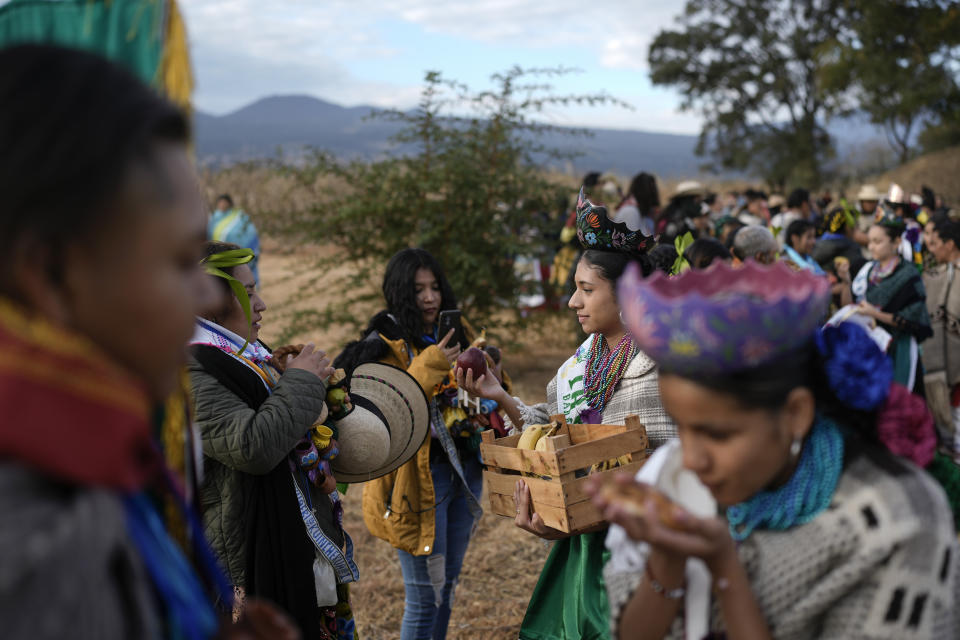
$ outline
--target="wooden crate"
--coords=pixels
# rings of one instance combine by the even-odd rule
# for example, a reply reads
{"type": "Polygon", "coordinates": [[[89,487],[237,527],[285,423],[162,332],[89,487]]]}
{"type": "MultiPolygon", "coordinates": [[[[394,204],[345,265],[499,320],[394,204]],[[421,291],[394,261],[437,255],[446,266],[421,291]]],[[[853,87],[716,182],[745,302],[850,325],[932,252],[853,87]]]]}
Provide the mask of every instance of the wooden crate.
{"type": "Polygon", "coordinates": [[[628,416],[625,425],[593,425],[579,424],[567,425],[564,417],[560,415],[550,418],[562,424],[559,434],[548,438],[545,452],[516,449],[520,434],[496,439],[492,430],[483,431],[480,451],[485,467],[483,475],[491,510],[498,515],[515,518],[516,512],[513,496],[516,481],[523,480],[530,489],[534,512],[540,515],[546,525],[568,533],[583,531],[602,522],[602,516],[584,491],[588,476],[577,477],[576,472],[629,453],[633,459],[630,464],[599,473],[628,472],[635,473],[645,461],[649,444],[645,428],[637,416],[628,416]]]}

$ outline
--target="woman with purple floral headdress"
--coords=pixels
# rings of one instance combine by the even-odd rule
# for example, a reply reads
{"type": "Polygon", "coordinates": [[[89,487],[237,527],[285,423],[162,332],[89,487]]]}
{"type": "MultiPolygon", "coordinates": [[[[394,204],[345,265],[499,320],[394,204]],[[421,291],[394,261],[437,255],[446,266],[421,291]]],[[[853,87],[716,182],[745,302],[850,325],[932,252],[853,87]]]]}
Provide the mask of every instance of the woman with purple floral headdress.
{"type": "MultiPolygon", "coordinates": [[[[636,263],[645,275],[654,271],[646,252],[653,240],[610,220],[604,207],[592,205],[581,193],[577,213],[578,236],[586,250],[576,269],[576,290],[569,302],[588,337],[573,356],[565,362],[547,388],[547,403],[530,406],[504,392],[492,377],[473,380],[471,372],[457,371],[457,383],[474,395],[495,399],[506,412],[515,431],[528,425],[548,423],[551,415],[563,413],[568,423],[623,424],[628,415],[638,415],[647,430],[650,445],[655,448],[675,437],[675,428],[660,404],[656,365],[639,348],[620,317],[615,284],[628,265],[636,263]]],[[[603,545],[607,525],[574,536],[548,527],[532,509],[530,491],[523,481],[518,481],[514,496],[517,509],[516,525],[546,540],[556,540],[530,601],[519,635],[522,640],[608,639],[608,606],[601,570],[607,555],[603,545]]]]}
{"type": "Polygon", "coordinates": [[[700,640],[704,638],[794,639],[829,638],[928,640],[960,637],[960,550],[951,512],[942,488],[921,468],[935,463],[936,437],[930,415],[921,399],[893,381],[893,364],[860,326],[850,323],[819,329],[831,293],[826,279],[779,264],[768,268],[753,263],[737,271],[722,265],[670,279],[627,272],[618,287],[626,321],[640,346],[660,365],[661,398],[678,427],[679,439],[657,450],[633,479],[624,474],[607,483],[596,477],[588,489],[612,525],[606,543],[611,555],[604,571],[614,637],[700,640]]]}

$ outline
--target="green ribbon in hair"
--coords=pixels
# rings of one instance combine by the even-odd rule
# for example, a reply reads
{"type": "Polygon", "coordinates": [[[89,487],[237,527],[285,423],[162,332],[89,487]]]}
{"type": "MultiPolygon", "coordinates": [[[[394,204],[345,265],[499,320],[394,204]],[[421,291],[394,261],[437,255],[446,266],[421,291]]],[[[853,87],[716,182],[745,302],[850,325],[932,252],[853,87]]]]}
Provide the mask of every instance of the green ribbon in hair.
{"type": "Polygon", "coordinates": [[[670,271],[670,275],[677,275],[692,268],[685,255],[686,249],[693,244],[694,240],[692,233],[687,232],[683,235],[675,238],[675,249],[678,255],[670,271]]]}
{"type": "Polygon", "coordinates": [[[241,306],[248,324],[248,330],[246,340],[238,353],[242,354],[249,342],[248,336],[252,327],[252,316],[249,296],[243,283],[223,269],[236,267],[251,262],[255,255],[252,249],[244,248],[235,249],[209,255],[201,261],[207,274],[225,279],[241,306]]]}

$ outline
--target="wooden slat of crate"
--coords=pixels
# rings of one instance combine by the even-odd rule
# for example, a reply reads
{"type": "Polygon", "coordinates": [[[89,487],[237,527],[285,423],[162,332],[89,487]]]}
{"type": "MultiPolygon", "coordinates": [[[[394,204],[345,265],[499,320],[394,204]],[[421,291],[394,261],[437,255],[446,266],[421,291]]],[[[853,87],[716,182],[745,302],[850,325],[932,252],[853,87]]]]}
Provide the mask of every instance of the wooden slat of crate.
{"type": "MultiPolygon", "coordinates": [[[[492,430],[486,430],[481,435],[489,432],[490,442],[495,442],[500,446],[516,448],[517,445],[521,436],[519,433],[494,440],[495,434],[492,430]]],[[[487,441],[485,438],[483,441],[487,441]]]]}
{"type": "Polygon", "coordinates": [[[649,443],[645,430],[641,429],[631,429],[619,434],[588,442],[562,450],[557,453],[558,473],[566,473],[589,467],[595,463],[620,456],[629,453],[640,456],[644,455],[649,443]]]}
{"type": "Polygon", "coordinates": [[[636,429],[645,429],[638,416],[634,415],[627,416],[623,425],[585,424],[576,424],[568,425],[564,416],[559,414],[551,417],[551,420],[561,423],[563,429],[569,432],[572,444],[576,445],[636,429]]]}
{"type": "MultiPolygon", "coordinates": [[[[602,520],[602,515],[585,493],[585,485],[589,476],[565,483],[498,473],[493,471],[485,471],[484,476],[487,486],[487,492],[491,511],[500,516],[516,518],[516,506],[513,500],[513,493],[516,481],[522,479],[530,487],[534,513],[538,514],[547,526],[569,533],[584,530],[599,524],[602,520]]],[[[634,473],[644,464],[645,459],[601,473],[634,473]]]]}
{"type": "MultiPolygon", "coordinates": [[[[523,480],[529,488],[534,505],[554,506],[562,508],[589,499],[585,489],[589,475],[567,482],[499,473],[495,471],[484,471],[483,475],[487,485],[488,494],[500,494],[512,497],[516,482],[523,480]]],[[[615,468],[613,471],[635,474],[643,465],[644,459],[635,460],[629,464],[615,468]]]]}
{"type": "MultiPolygon", "coordinates": [[[[583,501],[565,508],[550,506],[542,506],[534,510],[547,526],[568,533],[585,530],[602,522],[602,515],[599,509],[590,501],[583,501]]],[[[516,518],[516,508],[513,501],[512,495],[494,494],[490,493],[489,497],[490,509],[497,515],[512,518],[516,518]]]]}
{"type": "Polygon", "coordinates": [[[643,455],[648,447],[649,442],[644,429],[628,429],[620,433],[561,449],[556,452],[541,452],[519,449],[507,442],[507,438],[502,438],[492,442],[481,442],[480,449],[483,463],[489,466],[498,467],[540,475],[556,476],[589,467],[598,462],[625,454],[643,455]]]}
{"type": "Polygon", "coordinates": [[[481,442],[480,447],[482,461],[486,465],[542,475],[558,476],[562,473],[558,461],[558,453],[550,452],[540,452],[515,448],[515,442],[512,447],[508,444],[500,445],[506,439],[498,439],[495,444],[481,442]]]}
{"type": "MultiPolygon", "coordinates": [[[[589,478],[596,474],[591,475],[579,478],[571,482],[563,483],[563,494],[567,505],[575,504],[589,499],[585,489],[587,483],[589,478]]],[[[634,460],[630,463],[601,473],[613,473],[620,472],[634,475],[645,464],[646,456],[641,454],[638,459],[635,454],[634,460]]]]}
{"type": "Polygon", "coordinates": [[[568,426],[572,444],[576,445],[625,432],[629,429],[624,425],[605,425],[583,424],[574,424],[568,426]]]}
{"type": "Polygon", "coordinates": [[[516,475],[509,475],[492,471],[484,471],[483,476],[487,483],[487,489],[490,494],[500,494],[512,497],[517,482],[523,480],[530,489],[532,501],[537,505],[545,505],[563,508],[565,504],[565,484],[560,482],[516,475]]]}
{"type": "MultiPolygon", "coordinates": [[[[591,502],[587,501],[566,508],[553,506],[540,506],[535,511],[543,521],[545,525],[568,533],[578,529],[583,529],[598,523],[601,519],[600,511],[591,502]]],[[[498,515],[512,518],[516,518],[516,509],[512,495],[495,494],[491,493],[489,499],[491,510],[498,515]]]]}

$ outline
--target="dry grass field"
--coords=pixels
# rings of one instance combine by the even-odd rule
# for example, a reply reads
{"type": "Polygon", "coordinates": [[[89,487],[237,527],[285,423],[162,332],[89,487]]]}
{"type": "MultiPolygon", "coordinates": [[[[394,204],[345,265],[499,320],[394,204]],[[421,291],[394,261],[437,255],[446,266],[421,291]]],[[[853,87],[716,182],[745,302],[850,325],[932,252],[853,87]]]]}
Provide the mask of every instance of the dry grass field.
{"type": "MultiPolygon", "coordinates": [[[[452,640],[515,639],[527,604],[549,548],[537,538],[515,527],[512,520],[485,513],[468,550],[455,600],[448,638],[452,640]]],[[[404,590],[396,552],[389,544],[371,536],[364,525],[360,511],[361,485],[353,485],[344,498],[346,528],[354,540],[361,579],[352,589],[352,598],[361,635],[366,640],[387,640],[398,638],[403,609],[404,590]]],[[[318,276],[313,268],[315,258],[333,250],[328,247],[302,247],[290,252],[272,242],[266,242],[260,265],[263,295],[268,305],[264,318],[263,337],[268,344],[275,342],[276,337],[288,331],[300,312],[308,310],[336,293],[341,274],[336,271],[318,276]]],[[[529,402],[539,402],[545,400],[545,387],[557,368],[573,351],[575,338],[569,318],[561,316],[547,321],[543,327],[526,331],[516,338],[521,347],[505,353],[505,363],[515,382],[515,393],[529,402]]],[[[294,333],[293,342],[314,341],[319,347],[331,350],[353,337],[354,329],[334,327],[324,331],[301,331],[294,333]]]]}

